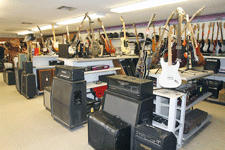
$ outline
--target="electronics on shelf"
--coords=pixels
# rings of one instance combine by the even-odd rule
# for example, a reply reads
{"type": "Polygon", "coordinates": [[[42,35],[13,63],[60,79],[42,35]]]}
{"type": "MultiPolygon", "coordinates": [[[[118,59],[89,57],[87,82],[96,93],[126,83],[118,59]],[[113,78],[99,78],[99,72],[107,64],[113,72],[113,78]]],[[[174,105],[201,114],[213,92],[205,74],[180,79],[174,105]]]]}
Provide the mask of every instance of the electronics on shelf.
{"type": "Polygon", "coordinates": [[[56,77],[72,81],[84,80],[84,68],[71,66],[57,65],[55,68],[55,75],[56,77]]]}

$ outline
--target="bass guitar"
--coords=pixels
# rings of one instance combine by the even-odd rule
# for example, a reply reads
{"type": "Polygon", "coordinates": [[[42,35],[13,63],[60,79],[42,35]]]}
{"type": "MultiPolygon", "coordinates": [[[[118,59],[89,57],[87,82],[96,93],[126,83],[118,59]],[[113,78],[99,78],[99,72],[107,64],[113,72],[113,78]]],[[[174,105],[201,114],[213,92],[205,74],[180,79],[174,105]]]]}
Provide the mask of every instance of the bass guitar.
{"type": "Polygon", "coordinates": [[[210,22],[208,26],[208,30],[207,37],[205,40],[205,43],[203,48],[203,52],[205,52],[205,53],[209,51],[210,44],[210,40],[209,37],[210,31],[212,24],[212,22],[210,22]]]}
{"type": "Polygon", "coordinates": [[[42,47],[43,45],[42,49],[43,53],[46,53],[44,54],[48,53],[48,49],[45,42],[44,41],[43,35],[41,30],[39,26],[36,27],[39,29],[42,41],[42,47]]]}
{"type": "Polygon", "coordinates": [[[201,29],[202,27],[202,35],[201,33],[202,37],[200,43],[199,41],[200,47],[201,52],[203,52],[203,48],[205,43],[204,40],[204,31],[205,23],[203,23],[201,29]]]}
{"type": "Polygon", "coordinates": [[[212,53],[214,48],[214,41],[213,40],[214,36],[214,32],[215,22],[213,22],[212,27],[212,37],[210,41],[210,43],[209,52],[212,53]]]}
{"type": "Polygon", "coordinates": [[[111,38],[110,41],[105,30],[105,28],[101,20],[100,19],[99,17],[98,19],[97,19],[101,26],[104,32],[105,36],[105,39],[103,35],[102,38],[104,39],[105,47],[106,51],[110,54],[114,54],[115,53],[115,49],[113,45],[112,46],[111,38]]]}
{"type": "Polygon", "coordinates": [[[126,36],[126,28],[125,23],[122,16],[120,16],[120,21],[122,22],[123,26],[124,37],[119,38],[121,39],[121,47],[122,53],[126,55],[126,54],[130,54],[130,48],[127,37],[126,36]]]}
{"type": "Polygon", "coordinates": [[[52,32],[53,36],[52,47],[54,50],[54,51],[58,52],[58,44],[59,44],[56,40],[54,26],[54,22],[52,25],[52,32]]]}
{"type": "Polygon", "coordinates": [[[136,26],[133,22],[132,24],[135,30],[136,42],[133,44],[135,44],[135,48],[134,53],[137,55],[139,55],[140,51],[142,48],[140,43],[138,39],[138,36],[136,26]]]}
{"type": "Polygon", "coordinates": [[[180,63],[177,61],[176,65],[172,65],[172,56],[171,41],[172,28],[174,28],[171,25],[169,32],[168,39],[168,61],[167,63],[165,62],[163,56],[160,60],[162,69],[162,71],[159,77],[159,83],[162,87],[167,88],[176,88],[180,86],[182,82],[180,75],[178,71],[180,63]]]}

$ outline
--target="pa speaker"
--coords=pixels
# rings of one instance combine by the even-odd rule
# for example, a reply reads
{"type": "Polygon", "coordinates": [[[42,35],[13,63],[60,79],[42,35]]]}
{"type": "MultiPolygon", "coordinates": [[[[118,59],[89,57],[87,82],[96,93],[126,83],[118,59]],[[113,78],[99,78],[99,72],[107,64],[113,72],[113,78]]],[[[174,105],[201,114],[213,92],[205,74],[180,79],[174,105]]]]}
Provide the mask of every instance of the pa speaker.
{"type": "Polygon", "coordinates": [[[85,80],[77,81],[70,81],[55,77],[53,78],[52,89],[51,103],[52,101],[51,109],[51,113],[54,118],[64,124],[69,128],[73,128],[78,125],[85,123],[87,121],[87,117],[86,104],[87,106],[86,99],[86,82],[85,80]]]}

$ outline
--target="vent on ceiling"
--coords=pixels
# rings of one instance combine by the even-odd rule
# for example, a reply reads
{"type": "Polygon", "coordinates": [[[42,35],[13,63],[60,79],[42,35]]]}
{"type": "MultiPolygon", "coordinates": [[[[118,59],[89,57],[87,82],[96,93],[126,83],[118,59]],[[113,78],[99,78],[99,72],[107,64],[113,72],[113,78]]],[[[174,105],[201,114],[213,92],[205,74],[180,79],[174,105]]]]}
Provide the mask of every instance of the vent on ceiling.
{"type": "Polygon", "coordinates": [[[71,11],[77,8],[66,6],[60,6],[62,7],[58,7],[57,9],[62,10],[71,11]]]}
{"type": "Polygon", "coordinates": [[[21,24],[31,24],[33,23],[27,22],[21,22],[21,24]]]}

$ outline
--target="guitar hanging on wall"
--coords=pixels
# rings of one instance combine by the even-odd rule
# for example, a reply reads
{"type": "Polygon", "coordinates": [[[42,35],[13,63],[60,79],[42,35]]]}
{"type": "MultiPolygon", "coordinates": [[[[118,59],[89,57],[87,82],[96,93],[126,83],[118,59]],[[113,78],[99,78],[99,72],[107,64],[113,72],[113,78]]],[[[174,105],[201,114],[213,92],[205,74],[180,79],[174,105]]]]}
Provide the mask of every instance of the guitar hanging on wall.
{"type": "Polygon", "coordinates": [[[203,48],[205,43],[204,40],[204,31],[205,23],[203,23],[201,29],[202,27],[202,38],[200,42],[199,41],[200,47],[201,52],[203,52],[203,48]]]}
{"type": "Polygon", "coordinates": [[[138,39],[138,36],[136,26],[133,22],[132,24],[135,30],[136,42],[133,44],[135,44],[135,48],[134,53],[137,55],[139,55],[140,51],[142,48],[140,43],[138,39]]]}
{"type": "Polygon", "coordinates": [[[121,49],[123,54],[125,54],[125,55],[130,53],[130,48],[127,37],[126,36],[126,28],[125,23],[122,16],[120,18],[121,23],[122,21],[123,27],[124,37],[119,38],[121,39],[121,49]]]}
{"type": "Polygon", "coordinates": [[[39,29],[42,41],[42,45],[43,45],[42,49],[43,53],[48,53],[48,50],[45,42],[44,41],[43,35],[41,30],[39,26],[36,27],[39,29]]]}
{"type": "Polygon", "coordinates": [[[208,50],[210,46],[210,42],[209,37],[210,31],[212,24],[212,22],[210,22],[208,26],[208,31],[207,36],[205,40],[205,43],[203,48],[203,52],[205,52],[205,53],[209,51],[210,50],[208,50]]]}
{"type": "Polygon", "coordinates": [[[152,51],[155,52],[157,45],[158,45],[159,37],[160,36],[156,35],[154,23],[153,24],[153,35],[154,33],[152,40],[152,51]]]}
{"type": "Polygon", "coordinates": [[[172,65],[172,51],[171,46],[172,32],[173,26],[171,26],[169,31],[168,38],[168,63],[165,62],[163,57],[160,59],[161,63],[162,71],[159,77],[159,83],[162,87],[167,88],[176,88],[180,86],[182,81],[180,75],[178,71],[180,63],[177,61],[176,65],[172,65]]]}
{"type": "Polygon", "coordinates": [[[59,44],[56,40],[54,26],[54,22],[52,25],[52,32],[53,36],[52,47],[54,50],[54,51],[58,52],[58,44],[59,44]]]}
{"type": "MultiPolygon", "coordinates": [[[[223,38],[223,31],[222,26],[222,22],[220,22],[221,38],[221,41],[220,39],[221,45],[221,53],[224,53],[225,51],[225,42],[223,38]]],[[[225,25],[225,23],[223,24],[225,25]]],[[[225,28],[225,26],[223,27],[225,28]]]]}
{"type": "Polygon", "coordinates": [[[214,36],[214,32],[215,22],[213,22],[212,27],[212,37],[210,41],[209,52],[210,53],[214,52],[213,51],[214,45],[214,39],[213,41],[214,36]]]}
{"type": "Polygon", "coordinates": [[[105,47],[106,51],[110,54],[114,54],[115,53],[115,49],[113,45],[112,46],[111,38],[110,41],[105,30],[105,28],[101,20],[100,19],[99,17],[98,19],[97,19],[101,26],[104,32],[105,36],[105,38],[102,34],[103,41],[104,39],[105,47]]]}

